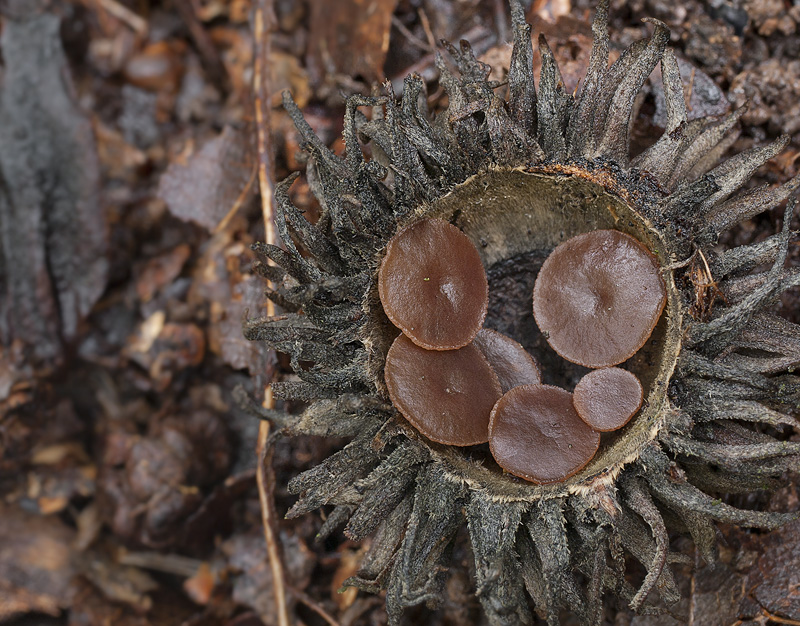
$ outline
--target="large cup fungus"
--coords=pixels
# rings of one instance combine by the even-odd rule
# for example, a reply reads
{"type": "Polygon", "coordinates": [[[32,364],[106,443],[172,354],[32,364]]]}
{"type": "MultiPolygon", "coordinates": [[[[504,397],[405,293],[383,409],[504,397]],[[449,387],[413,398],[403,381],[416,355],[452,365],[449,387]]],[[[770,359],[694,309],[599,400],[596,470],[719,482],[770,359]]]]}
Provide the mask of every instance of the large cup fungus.
{"type": "Polygon", "coordinates": [[[504,393],[517,386],[529,384],[536,384],[541,382],[541,374],[539,366],[534,358],[517,342],[503,334],[493,330],[484,328],[478,332],[473,342],[485,356],[498,378],[503,392],[504,393]]]}
{"type": "Polygon", "coordinates": [[[642,405],[643,391],[641,383],[634,374],[616,367],[593,370],[583,377],[576,386],[573,393],[573,402],[578,415],[592,428],[601,432],[615,431],[626,425],[642,405]]]}
{"type": "Polygon", "coordinates": [[[402,335],[396,339],[387,355],[385,377],[390,398],[399,411],[426,437],[439,443],[457,446],[475,445],[487,442],[489,418],[493,406],[501,394],[500,383],[480,350],[471,344],[457,350],[437,351],[423,349],[411,342],[409,338],[402,335]]]}
{"type": "Polygon", "coordinates": [[[598,450],[600,435],[579,417],[573,405],[572,394],[558,387],[538,384],[516,387],[504,395],[492,409],[489,430],[489,441],[493,456],[504,469],[513,474],[539,484],[559,482],[573,475],[588,464],[598,450]]]}
{"type": "Polygon", "coordinates": [[[533,295],[533,311],[537,323],[555,351],[568,361],[594,368],[616,365],[633,356],[643,345],[652,332],[666,303],[666,292],[656,259],[644,246],[631,236],[615,230],[599,230],[575,236],[558,246],[544,263],[536,280],[533,295]]]}
{"type": "Polygon", "coordinates": [[[486,316],[488,297],[488,284],[480,257],[472,242],[456,227],[441,219],[424,219],[414,223],[397,233],[389,242],[379,272],[378,287],[384,310],[391,321],[416,344],[429,350],[449,350],[462,347],[471,342],[481,327],[486,316]]]}

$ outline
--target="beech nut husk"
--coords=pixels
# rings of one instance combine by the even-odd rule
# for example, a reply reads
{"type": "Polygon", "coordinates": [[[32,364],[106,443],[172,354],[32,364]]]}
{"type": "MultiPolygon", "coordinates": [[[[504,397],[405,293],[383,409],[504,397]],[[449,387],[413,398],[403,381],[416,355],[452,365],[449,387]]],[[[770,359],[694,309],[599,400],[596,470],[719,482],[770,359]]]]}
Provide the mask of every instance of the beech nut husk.
{"type": "Polygon", "coordinates": [[[458,72],[439,59],[440,83],[448,94],[448,109],[432,118],[425,108],[420,76],[406,77],[400,102],[391,94],[347,99],[344,127],[346,157],[337,156],[315,135],[288,94],[283,101],[309,154],[308,179],[324,211],[318,223],[310,224],[288,198],[289,179],[276,188],[276,223],[285,247],[256,246],[264,262],[255,269],[272,282],[271,296],[284,309],[280,317],[245,321],[244,335],[288,354],[297,377],[272,384],[275,396],[309,403],[300,414],[261,410],[284,434],[347,437],[349,444],[291,481],[288,489],[299,496],[290,518],[330,505],[320,536],[340,531],[357,541],[373,534],[359,571],[345,583],[374,593],[385,589],[389,624],[400,624],[405,608],[424,602],[435,608],[443,600],[454,542],[467,541],[474,560],[475,587],[489,625],[532,624],[535,614],[555,626],[566,609],[582,624],[600,624],[604,605],[613,596],[636,611],[659,611],[682,598],[671,567],[670,531],[687,529],[703,559],[715,559],[715,522],[770,529],[796,518],[796,513],[738,509],[720,499],[720,494],[760,489],[800,466],[800,443],[788,441],[800,396],[798,328],[769,309],[783,291],[800,285],[800,272],[784,268],[794,201],[788,202],[781,231],[766,241],[716,251],[718,234],[742,220],[785,202],[800,184],[800,178],[766,191],[741,194],[742,186],[759,167],[786,147],[787,137],[716,163],[741,112],[719,119],[688,119],[682,82],[666,25],[651,19],[652,35],[631,45],[609,66],[608,2],[599,2],[593,24],[594,42],[587,72],[576,95],[566,92],[547,42],[540,36],[541,80],[534,84],[532,40],[520,1],[510,0],[514,49],[506,89],[488,81],[488,71],[465,42],[448,50],[458,72]],[[558,483],[534,484],[501,471],[485,445],[465,448],[434,443],[421,435],[392,404],[383,378],[386,356],[398,333],[381,306],[376,280],[386,246],[394,233],[424,218],[441,218],[459,229],[475,246],[488,279],[489,301],[484,326],[509,336],[538,358],[544,383],[571,391],[587,371],[555,354],[533,320],[531,295],[538,271],[549,254],[564,240],[595,230],[614,230],[634,238],[656,262],[665,292],[664,310],[643,346],[623,364],[642,383],[643,405],[624,428],[602,435],[597,454],[583,468],[558,483]],[[629,133],[637,93],[656,65],[661,65],[668,121],[662,137],[632,160],[629,133]],[[687,272],[693,256],[702,254],[725,299],[701,303],[687,272]],[[642,576],[626,566],[630,556],[641,564],[642,576]],[[371,161],[361,149],[361,140],[371,142],[371,161]],[[750,349],[769,344],[769,352],[750,349]]]}

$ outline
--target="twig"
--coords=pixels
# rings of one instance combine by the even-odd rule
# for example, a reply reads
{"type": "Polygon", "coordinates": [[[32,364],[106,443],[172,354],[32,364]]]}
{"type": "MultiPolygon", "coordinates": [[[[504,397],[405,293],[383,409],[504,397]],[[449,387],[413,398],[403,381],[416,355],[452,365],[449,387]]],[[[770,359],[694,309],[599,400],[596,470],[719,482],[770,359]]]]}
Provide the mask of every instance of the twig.
{"type": "Polygon", "coordinates": [[[692,571],[690,585],[689,611],[688,620],[688,626],[694,626],[695,620],[695,613],[697,604],[696,583],[696,575],[699,564],[699,551],[695,545],[694,552],[694,567],[692,571]]]}
{"type": "Polygon", "coordinates": [[[293,587],[292,592],[301,603],[305,604],[310,609],[315,612],[331,626],[340,626],[339,622],[334,618],[320,605],[304,592],[293,587]]]}
{"type": "MultiPolygon", "coordinates": [[[[254,37],[255,45],[253,87],[255,98],[255,107],[258,153],[258,176],[262,206],[262,214],[265,230],[265,241],[274,245],[277,241],[272,200],[273,196],[273,166],[270,133],[269,60],[271,39],[271,31],[275,24],[273,0],[257,0],[254,13],[254,37]]],[[[291,626],[288,610],[284,567],[279,546],[273,493],[274,475],[272,468],[273,450],[269,444],[270,424],[266,421],[261,421],[259,427],[257,446],[257,480],[263,527],[272,576],[278,626],[291,626]]],[[[265,390],[264,407],[270,409],[274,408],[272,389],[269,385],[265,390]]],[[[267,300],[267,315],[275,315],[274,302],[267,300]]]]}
{"type": "MultiPolygon", "coordinates": [[[[253,88],[255,95],[255,112],[257,129],[258,175],[262,201],[262,214],[265,230],[265,242],[275,244],[277,240],[272,203],[273,177],[274,168],[270,137],[270,114],[269,63],[271,31],[276,21],[273,6],[273,0],[257,0],[254,19],[255,57],[254,65],[253,88]]],[[[274,314],[274,304],[268,300],[268,315],[274,314]]]]}
{"type": "Polygon", "coordinates": [[[507,8],[507,3],[502,0],[495,0],[494,5],[494,13],[495,21],[498,37],[498,41],[502,42],[506,42],[509,40],[508,27],[508,23],[506,14],[507,8]]]}
{"type": "Polygon", "coordinates": [[[418,15],[420,19],[421,24],[426,35],[427,40],[431,50],[435,50],[437,45],[435,37],[432,31],[429,19],[423,8],[418,8],[418,15]]]}
{"type": "Polygon", "coordinates": [[[791,626],[800,626],[800,621],[782,617],[774,614],[770,612],[765,608],[761,607],[762,614],[766,616],[770,620],[776,622],[780,624],[785,624],[791,626]]]}
{"type": "Polygon", "coordinates": [[[197,17],[197,9],[193,0],[175,0],[176,7],[182,19],[186,25],[200,55],[204,67],[215,86],[223,93],[229,89],[230,81],[227,70],[212,40],[197,17]]]}
{"type": "Polygon", "coordinates": [[[392,15],[391,20],[392,25],[396,27],[407,39],[414,46],[426,52],[433,52],[434,50],[430,44],[420,39],[409,30],[396,16],[392,15]]]}
{"type": "Polygon", "coordinates": [[[188,578],[194,576],[201,565],[203,561],[174,554],[164,554],[153,552],[124,552],[119,559],[120,564],[172,574],[188,578]]]}
{"type": "Polygon", "coordinates": [[[138,34],[144,37],[147,35],[148,29],[147,21],[116,0],[83,0],[91,9],[91,5],[96,5],[97,9],[114,17],[127,25],[138,34]]]}
{"type": "MultiPolygon", "coordinates": [[[[257,470],[256,474],[261,511],[262,522],[272,578],[278,626],[291,626],[291,621],[289,616],[286,591],[286,584],[283,561],[279,545],[273,494],[274,474],[272,467],[273,449],[269,444],[270,422],[261,420],[259,427],[257,446],[257,470]]],[[[274,408],[274,402],[271,385],[265,389],[264,407],[269,408],[274,408]]]]}
{"type": "Polygon", "coordinates": [[[228,212],[218,224],[214,231],[214,235],[224,230],[233,217],[238,211],[249,197],[252,186],[258,173],[258,164],[254,165],[249,178],[244,188],[240,193],[228,212]]]}
{"type": "Polygon", "coordinates": [[[695,82],[696,68],[692,66],[689,83],[686,89],[685,88],[686,93],[685,98],[687,105],[687,111],[691,113],[693,109],[692,104],[692,99],[694,86],[695,82]]]}

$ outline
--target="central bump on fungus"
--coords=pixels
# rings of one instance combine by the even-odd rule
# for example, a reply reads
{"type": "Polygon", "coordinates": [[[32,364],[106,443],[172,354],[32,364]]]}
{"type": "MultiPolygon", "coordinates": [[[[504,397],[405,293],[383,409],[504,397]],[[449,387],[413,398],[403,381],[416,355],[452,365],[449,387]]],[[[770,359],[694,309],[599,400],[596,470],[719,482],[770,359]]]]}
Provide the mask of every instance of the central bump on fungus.
{"type": "Polygon", "coordinates": [[[644,344],[652,332],[666,303],[666,290],[655,258],[642,244],[632,237],[616,230],[600,230],[573,237],[556,248],[542,266],[533,291],[533,312],[538,325],[555,351],[569,361],[588,367],[597,368],[619,364],[634,355],[644,344]]]}
{"type": "Polygon", "coordinates": [[[582,378],[576,386],[573,393],[573,402],[578,415],[592,428],[601,432],[608,432],[622,428],[632,418],[642,405],[643,391],[641,384],[635,375],[621,368],[611,367],[592,371],[582,378]]]}
{"type": "Polygon", "coordinates": [[[458,228],[441,219],[422,219],[401,230],[389,242],[379,270],[378,285],[381,302],[388,318],[417,345],[430,350],[449,350],[463,347],[471,342],[481,327],[486,316],[488,299],[488,284],[480,256],[472,243],[458,228]]]}
{"type": "Polygon", "coordinates": [[[503,334],[493,330],[484,328],[479,331],[473,342],[481,351],[498,377],[503,393],[517,386],[541,383],[541,372],[536,361],[519,343],[503,334]]]}
{"type": "Polygon", "coordinates": [[[386,359],[385,380],[391,400],[400,412],[415,428],[432,441],[455,446],[469,446],[487,442],[489,418],[493,406],[501,394],[501,387],[497,377],[478,348],[471,344],[456,350],[434,351],[421,348],[401,334],[391,346],[386,359]]]}
{"type": "Polygon", "coordinates": [[[537,484],[560,482],[576,473],[593,458],[599,447],[600,435],[579,417],[573,405],[572,394],[563,389],[547,385],[524,385],[513,389],[501,397],[492,410],[489,428],[489,445],[495,459],[502,468],[515,475],[537,484]]]}

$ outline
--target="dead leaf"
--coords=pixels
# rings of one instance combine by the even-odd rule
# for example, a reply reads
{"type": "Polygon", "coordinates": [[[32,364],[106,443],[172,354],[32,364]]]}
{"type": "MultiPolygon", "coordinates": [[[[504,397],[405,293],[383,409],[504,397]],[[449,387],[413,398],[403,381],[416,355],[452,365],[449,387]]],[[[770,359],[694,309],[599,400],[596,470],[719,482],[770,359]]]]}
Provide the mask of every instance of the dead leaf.
{"type": "Polygon", "coordinates": [[[184,265],[189,258],[192,250],[188,244],[180,244],[168,252],[157,257],[148,260],[143,268],[138,269],[136,283],[137,294],[142,302],[148,302],[164,287],[172,283],[179,275],[184,265]]]}
{"type": "Polygon", "coordinates": [[[208,563],[204,561],[193,576],[185,580],[183,584],[183,588],[192,600],[198,604],[203,605],[208,604],[216,582],[216,579],[208,563]]]}
{"type": "Polygon", "coordinates": [[[559,17],[566,16],[572,12],[571,0],[534,0],[528,15],[528,21],[532,22],[537,18],[553,22],[557,21],[559,17]]]}
{"type": "MultiPolygon", "coordinates": [[[[276,623],[272,580],[272,576],[263,535],[259,532],[246,535],[240,534],[232,537],[222,544],[222,553],[226,556],[233,590],[233,598],[236,602],[253,609],[267,626],[271,626],[276,623]]],[[[314,556],[298,536],[281,533],[281,542],[288,576],[294,587],[301,590],[307,585],[315,562],[314,556]]]]}
{"type": "Polygon", "coordinates": [[[341,550],[339,565],[334,573],[331,585],[331,597],[337,604],[340,611],[344,611],[351,606],[358,596],[358,589],[354,587],[348,587],[341,591],[344,581],[351,577],[355,576],[359,569],[363,558],[364,550],[341,550]]]}
{"type": "Polygon", "coordinates": [[[383,80],[383,69],[389,45],[391,18],[399,0],[338,0],[334,2],[312,2],[311,7],[309,46],[307,63],[315,83],[320,84],[338,74],[361,78],[369,84],[383,80]]]}
{"type": "Polygon", "coordinates": [[[151,576],[144,571],[134,567],[121,565],[109,558],[103,553],[97,552],[86,556],[81,573],[101,591],[106,598],[131,606],[138,612],[147,612],[153,605],[149,592],[158,589],[159,585],[151,576]]]}
{"type": "Polygon", "coordinates": [[[135,336],[130,339],[128,343],[128,350],[134,354],[133,358],[142,364],[140,359],[135,357],[135,353],[139,353],[143,354],[149,352],[164,327],[166,319],[166,313],[163,311],[156,311],[140,324],[135,336]]]}
{"type": "MultiPolygon", "coordinates": [[[[677,60],[685,95],[687,102],[687,119],[691,120],[703,117],[727,114],[731,109],[731,105],[724,93],[715,81],[693,64],[677,56],[677,60]]],[[[653,83],[656,109],[652,122],[662,129],[666,123],[666,107],[663,90],[660,65],[657,65],[651,77],[653,83]]]]}
{"type": "Polygon", "coordinates": [[[56,361],[61,351],[61,338],[74,339],[81,323],[105,288],[108,265],[106,255],[108,240],[106,219],[98,198],[100,173],[91,123],[74,101],[67,63],[59,36],[60,19],[50,13],[17,21],[11,13],[3,22],[2,51],[4,66],[0,96],[0,221],[2,237],[0,268],[0,341],[7,345],[15,338],[23,340],[38,361],[56,361]]]}
{"type": "Polygon", "coordinates": [[[208,142],[197,152],[189,157],[185,162],[173,161],[160,179],[158,196],[165,201],[171,213],[182,220],[196,223],[210,231],[214,230],[227,214],[247,185],[253,171],[254,163],[251,141],[243,131],[226,127],[221,134],[208,142]]]}
{"type": "Polygon", "coordinates": [[[74,536],[74,531],[61,522],[57,517],[42,517],[26,513],[18,507],[8,507],[0,501],[0,594],[0,622],[28,612],[40,612],[58,617],[60,610],[70,606],[72,596],[71,583],[74,572],[71,562],[71,546],[74,536]]]}
{"type": "Polygon", "coordinates": [[[292,97],[300,108],[305,108],[312,94],[308,74],[296,56],[275,50],[270,53],[269,61],[271,97],[271,104],[273,108],[282,107],[282,92],[287,89],[292,93],[292,97]]]}
{"type": "Polygon", "coordinates": [[[128,82],[140,88],[156,92],[163,91],[173,94],[178,91],[184,68],[182,60],[185,50],[185,42],[177,40],[159,41],[150,44],[129,58],[123,69],[123,75],[128,82]]]}
{"type": "Polygon", "coordinates": [[[197,273],[188,298],[190,303],[209,303],[209,313],[210,323],[208,338],[210,351],[221,356],[224,361],[235,369],[247,368],[252,375],[265,382],[270,381],[274,368],[274,354],[258,343],[245,340],[240,327],[246,310],[252,316],[259,314],[265,304],[263,280],[246,270],[255,257],[242,241],[233,241],[229,233],[221,232],[210,241],[197,265],[197,273]]]}
{"type": "Polygon", "coordinates": [[[764,551],[758,561],[758,567],[755,571],[754,589],[753,594],[760,605],[770,613],[789,620],[800,621],[800,522],[796,521],[771,534],[764,542],[765,546],[764,551]]]}
{"type": "Polygon", "coordinates": [[[138,170],[148,162],[146,154],[126,141],[122,134],[101,122],[97,117],[93,121],[97,143],[99,160],[105,176],[133,182],[137,175],[138,170]]]}

